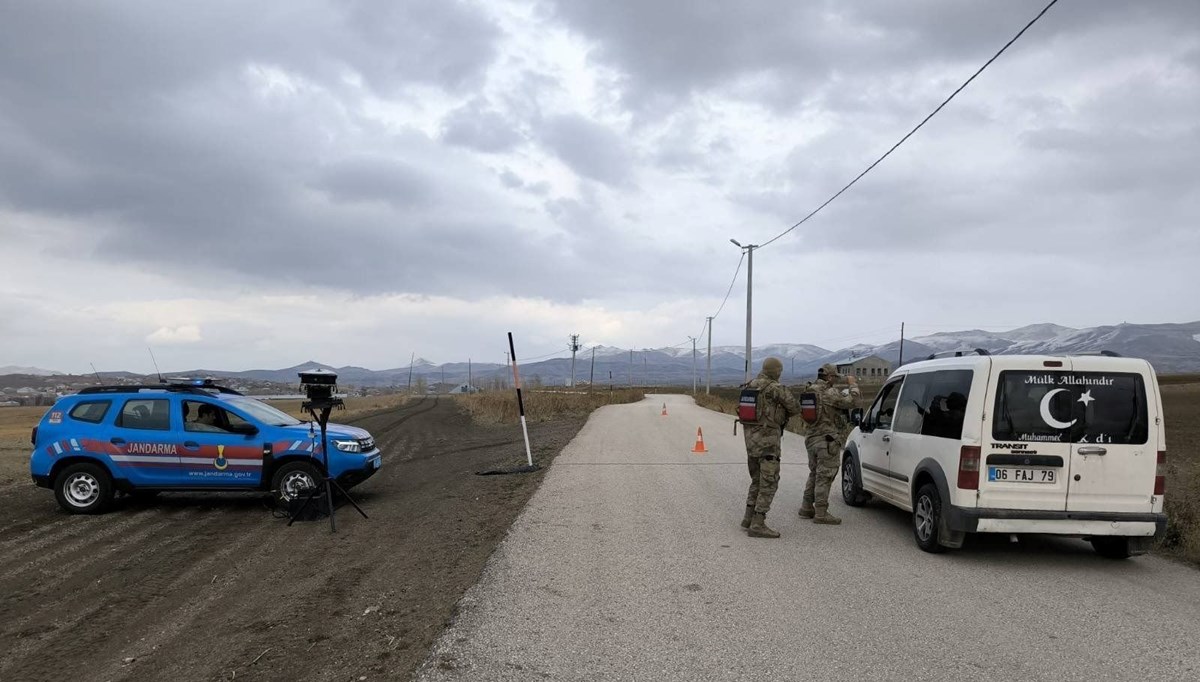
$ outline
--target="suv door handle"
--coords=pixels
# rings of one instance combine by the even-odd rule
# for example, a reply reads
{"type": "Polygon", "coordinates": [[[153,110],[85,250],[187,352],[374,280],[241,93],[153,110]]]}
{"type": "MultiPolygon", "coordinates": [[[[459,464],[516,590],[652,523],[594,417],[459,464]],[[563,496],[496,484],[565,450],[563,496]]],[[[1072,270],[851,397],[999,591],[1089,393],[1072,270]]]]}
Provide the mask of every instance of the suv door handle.
{"type": "Polygon", "coordinates": [[[200,445],[196,442],[192,441],[187,441],[183,443],[185,448],[192,449],[198,449],[200,445]]]}
{"type": "Polygon", "coordinates": [[[123,445],[126,441],[122,438],[116,437],[112,437],[110,442],[115,445],[123,445]]]}
{"type": "Polygon", "coordinates": [[[881,440],[884,442],[890,442],[891,438],[889,434],[886,434],[882,435],[881,440]]]}
{"type": "Polygon", "coordinates": [[[1105,455],[1107,451],[1106,448],[1095,446],[1084,446],[1076,449],[1076,453],[1082,455],[1105,455]]]}

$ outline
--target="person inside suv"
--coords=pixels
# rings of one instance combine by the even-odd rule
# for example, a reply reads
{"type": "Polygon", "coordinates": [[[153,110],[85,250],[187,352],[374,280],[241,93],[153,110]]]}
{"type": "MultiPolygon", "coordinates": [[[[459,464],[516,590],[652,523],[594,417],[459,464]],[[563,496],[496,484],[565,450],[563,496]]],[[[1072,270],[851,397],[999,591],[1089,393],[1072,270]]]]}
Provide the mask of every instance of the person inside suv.
{"type": "Polygon", "coordinates": [[[221,426],[221,416],[214,406],[203,403],[198,404],[196,419],[188,421],[187,416],[192,403],[184,402],[185,431],[224,433],[229,431],[221,426]]]}

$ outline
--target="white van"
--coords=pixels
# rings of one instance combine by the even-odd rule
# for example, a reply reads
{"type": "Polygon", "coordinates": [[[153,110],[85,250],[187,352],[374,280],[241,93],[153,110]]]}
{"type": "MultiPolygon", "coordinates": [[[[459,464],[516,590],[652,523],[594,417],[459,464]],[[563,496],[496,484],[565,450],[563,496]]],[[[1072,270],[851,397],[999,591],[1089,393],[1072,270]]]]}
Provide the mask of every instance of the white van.
{"type": "Polygon", "coordinates": [[[966,532],[1057,534],[1089,539],[1098,553],[1115,559],[1145,553],[1167,525],[1163,510],[1165,446],[1162,402],[1155,374],[1148,361],[1105,354],[1097,356],[990,356],[981,350],[901,366],[888,380],[847,440],[842,461],[842,494],[848,505],[862,506],[872,495],[913,513],[914,535],[919,548],[933,553],[961,546],[966,532]]]}

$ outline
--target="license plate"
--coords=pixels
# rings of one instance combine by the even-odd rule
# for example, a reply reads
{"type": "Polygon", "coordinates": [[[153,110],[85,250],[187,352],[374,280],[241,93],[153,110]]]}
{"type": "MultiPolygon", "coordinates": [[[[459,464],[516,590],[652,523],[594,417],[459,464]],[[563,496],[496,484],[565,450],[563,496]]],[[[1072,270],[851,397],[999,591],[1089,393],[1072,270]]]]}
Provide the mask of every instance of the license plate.
{"type": "Polygon", "coordinates": [[[378,470],[381,466],[381,457],[376,457],[371,460],[371,464],[372,468],[378,470]]]}
{"type": "Polygon", "coordinates": [[[988,482],[997,482],[1034,483],[1055,484],[1057,479],[1057,471],[1053,469],[1038,469],[999,467],[991,466],[988,471],[988,482]]]}

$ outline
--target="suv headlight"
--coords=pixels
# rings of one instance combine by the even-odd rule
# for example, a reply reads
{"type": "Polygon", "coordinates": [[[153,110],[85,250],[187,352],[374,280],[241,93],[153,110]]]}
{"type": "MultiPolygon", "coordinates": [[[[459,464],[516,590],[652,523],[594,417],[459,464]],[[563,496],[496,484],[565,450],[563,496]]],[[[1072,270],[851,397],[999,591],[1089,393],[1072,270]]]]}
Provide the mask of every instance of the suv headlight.
{"type": "Polygon", "coordinates": [[[334,440],[333,443],[338,450],[351,453],[359,453],[361,450],[359,442],[356,440],[334,440]]]}

